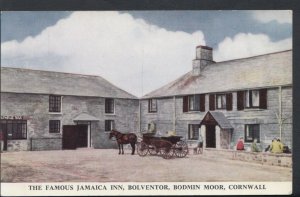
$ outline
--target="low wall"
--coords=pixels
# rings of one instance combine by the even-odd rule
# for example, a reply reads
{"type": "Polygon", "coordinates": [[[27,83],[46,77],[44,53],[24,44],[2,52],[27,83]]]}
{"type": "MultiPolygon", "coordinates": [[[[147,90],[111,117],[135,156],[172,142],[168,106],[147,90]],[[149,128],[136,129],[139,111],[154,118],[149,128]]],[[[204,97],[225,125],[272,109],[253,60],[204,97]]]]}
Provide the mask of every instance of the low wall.
{"type": "Polygon", "coordinates": [[[7,143],[7,151],[27,151],[29,149],[28,144],[28,140],[24,139],[26,140],[8,140],[7,143]]]}
{"type": "Polygon", "coordinates": [[[203,152],[204,155],[209,157],[218,158],[222,158],[227,159],[244,161],[254,163],[259,163],[265,165],[270,165],[287,167],[291,168],[292,166],[292,154],[288,154],[282,153],[277,154],[265,152],[255,152],[239,151],[233,150],[219,149],[215,149],[205,148],[203,152]]]}
{"type": "Polygon", "coordinates": [[[62,138],[32,138],[30,139],[31,143],[30,143],[31,145],[30,150],[34,151],[47,150],[61,150],[62,148],[62,138]]]}

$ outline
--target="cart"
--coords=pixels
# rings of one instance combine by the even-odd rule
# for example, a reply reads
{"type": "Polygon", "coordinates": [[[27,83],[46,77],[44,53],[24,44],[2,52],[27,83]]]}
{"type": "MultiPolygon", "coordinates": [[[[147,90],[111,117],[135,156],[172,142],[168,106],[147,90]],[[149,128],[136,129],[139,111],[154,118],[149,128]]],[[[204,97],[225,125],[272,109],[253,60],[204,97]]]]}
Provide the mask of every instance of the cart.
{"type": "Polygon", "coordinates": [[[188,146],[186,142],[182,140],[181,141],[182,136],[176,136],[160,137],[156,136],[151,133],[145,133],[147,134],[143,134],[142,141],[137,144],[137,151],[138,155],[142,156],[146,156],[149,152],[150,155],[160,155],[165,159],[169,159],[173,157],[174,155],[177,157],[181,158],[185,157],[188,153],[188,146]]]}

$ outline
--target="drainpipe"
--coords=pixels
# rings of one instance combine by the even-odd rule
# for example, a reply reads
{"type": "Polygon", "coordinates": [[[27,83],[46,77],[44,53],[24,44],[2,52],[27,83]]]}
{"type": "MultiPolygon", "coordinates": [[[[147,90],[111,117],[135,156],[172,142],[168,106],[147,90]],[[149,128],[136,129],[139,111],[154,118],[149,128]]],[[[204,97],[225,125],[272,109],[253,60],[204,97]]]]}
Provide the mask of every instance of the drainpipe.
{"type": "Polygon", "coordinates": [[[280,140],[282,140],[282,88],[283,87],[279,86],[279,117],[278,115],[279,121],[278,119],[279,123],[280,135],[280,140]]]}
{"type": "Polygon", "coordinates": [[[174,108],[173,121],[173,131],[176,131],[176,98],[174,95],[173,100],[174,108]]]}

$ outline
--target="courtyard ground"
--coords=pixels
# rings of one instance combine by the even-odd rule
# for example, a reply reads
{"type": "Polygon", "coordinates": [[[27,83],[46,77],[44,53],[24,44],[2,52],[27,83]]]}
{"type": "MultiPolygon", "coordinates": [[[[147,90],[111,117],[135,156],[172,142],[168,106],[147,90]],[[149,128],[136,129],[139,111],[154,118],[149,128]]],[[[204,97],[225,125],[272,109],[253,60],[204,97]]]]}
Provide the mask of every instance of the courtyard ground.
{"type": "Polygon", "coordinates": [[[78,150],[44,151],[6,152],[1,154],[1,182],[161,182],[188,182],[221,181],[292,181],[292,169],[283,167],[271,166],[264,165],[231,160],[206,158],[204,155],[188,155],[184,158],[176,158],[167,160],[157,156],[149,156],[141,157],[137,155],[130,155],[131,150],[125,150],[125,155],[118,155],[118,150],[112,149],[76,149],[78,150]]]}

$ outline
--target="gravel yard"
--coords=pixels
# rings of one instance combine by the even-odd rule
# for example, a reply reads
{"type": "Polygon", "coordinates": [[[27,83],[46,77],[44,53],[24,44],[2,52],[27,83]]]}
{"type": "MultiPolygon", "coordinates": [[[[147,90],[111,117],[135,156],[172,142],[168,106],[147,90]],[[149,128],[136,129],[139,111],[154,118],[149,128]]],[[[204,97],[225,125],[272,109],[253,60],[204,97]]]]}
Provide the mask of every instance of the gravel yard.
{"type": "Polygon", "coordinates": [[[185,181],[192,182],[215,181],[292,181],[292,169],[288,168],[272,166],[266,166],[259,164],[253,164],[240,161],[226,160],[207,158],[202,155],[188,155],[184,158],[176,158],[167,160],[157,156],[149,156],[141,157],[137,155],[130,155],[131,150],[125,150],[125,155],[118,155],[118,150],[110,149],[79,149],[75,150],[51,151],[6,152],[1,154],[1,181],[4,182],[161,182],[185,181]]]}

